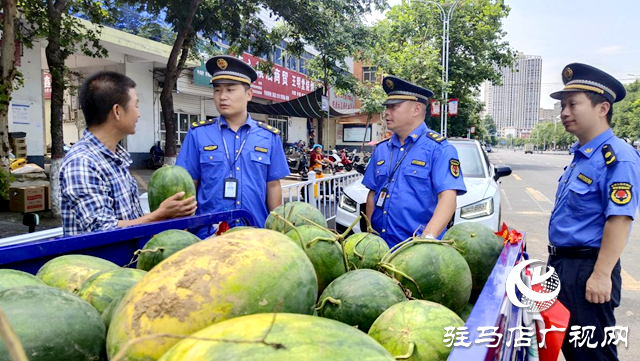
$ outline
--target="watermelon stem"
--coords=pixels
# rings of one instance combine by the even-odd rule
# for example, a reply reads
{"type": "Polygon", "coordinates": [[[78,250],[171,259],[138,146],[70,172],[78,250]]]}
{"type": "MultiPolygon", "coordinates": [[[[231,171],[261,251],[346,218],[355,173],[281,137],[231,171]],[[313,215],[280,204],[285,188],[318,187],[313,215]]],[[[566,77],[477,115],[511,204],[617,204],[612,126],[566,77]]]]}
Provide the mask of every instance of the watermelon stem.
{"type": "Polygon", "coordinates": [[[348,235],[359,221],[361,220],[362,216],[359,216],[345,231],[345,232],[341,234],[341,242],[345,240],[346,239],[348,235]]]}
{"type": "Polygon", "coordinates": [[[165,247],[160,246],[162,247],[158,247],[151,249],[140,249],[136,250],[133,254],[133,256],[130,262],[122,267],[123,268],[129,268],[130,266],[138,261],[141,253],[154,253],[159,251],[162,252],[165,250],[165,247]]]}
{"type": "Polygon", "coordinates": [[[319,312],[320,316],[322,312],[322,309],[326,306],[326,302],[329,302],[335,305],[340,306],[341,304],[341,300],[337,300],[331,297],[325,297],[321,302],[319,306],[314,309],[319,312]]]}
{"type": "Polygon", "coordinates": [[[4,312],[0,308],[0,338],[4,343],[10,356],[11,360],[16,361],[28,361],[26,354],[22,345],[18,337],[13,329],[10,324],[4,312]]]}
{"type": "MultiPolygon", "coordinates": [[[[377,265],[391,272],[396,273],[407,279],[412,282],[415,286],[422,299],[424,299],[424,295],[423,295],[417,282],[412,278],[403,272],[394,267],[391,263],[381,262],[377,265]]],[[[396,279],[394,274],[392,278],[396,279]]]]}
{"type": "Polygon", "coordinates": [[[367,225],[367,229],[366,232],[369,233],[376,234],[374,235],[380,236],[380,234],[372,228],[371,222],[370,221],[364,212],[361,212],[361,217],[364,217],[365,220],[367,225]]]}
{"type": "Polygon", "coordinates": [[[403,355],[395,356],[393,357],[397,360],[402,360],[409,359],[412,355],[415,349],[415,344],[413,341],[409,341],[409,349],[407,353],[403,355]]]}
{"type": "MultiPolygon", "coordinates": [[[[291,222],[279,214],[273,211],[270,214],[277,218],[275,219],[282,220],[286,224],[284,225],[289,225],[295,231],[298,236],[298,239],[301,247],[304,251],[304,248],[303,239],[299,231],[295,225],[291,222]]],[[[275,221],[274,224],[276,223],[275,221]]]]}

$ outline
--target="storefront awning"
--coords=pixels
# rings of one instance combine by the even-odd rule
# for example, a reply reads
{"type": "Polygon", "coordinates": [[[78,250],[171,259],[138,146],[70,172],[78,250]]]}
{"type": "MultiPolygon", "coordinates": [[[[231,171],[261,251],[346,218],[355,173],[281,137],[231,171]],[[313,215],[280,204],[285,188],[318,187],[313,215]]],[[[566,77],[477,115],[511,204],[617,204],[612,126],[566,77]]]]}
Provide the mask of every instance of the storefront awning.
{"type": "MultiPolygon", "coordinates": [[[[307,118],[313,118],[317,119],[326,117],[326,112],[323,111],[321,107],[323,90],[320,88],[313,92],[301,97],[294,99],[290,101],[265,105],[251,101],[248,105],[248,111],[252,113],[289,116],[307,118]]],[[[339,117],[347,115],[330,107],[330,117],[339,117]]]]}

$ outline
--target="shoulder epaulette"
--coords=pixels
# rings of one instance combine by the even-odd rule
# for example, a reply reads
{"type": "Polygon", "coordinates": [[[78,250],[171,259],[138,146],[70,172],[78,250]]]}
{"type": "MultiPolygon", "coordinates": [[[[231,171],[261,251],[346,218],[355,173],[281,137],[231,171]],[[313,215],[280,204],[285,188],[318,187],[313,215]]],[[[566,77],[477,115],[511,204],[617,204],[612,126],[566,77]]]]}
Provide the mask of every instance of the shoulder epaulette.
{"type": "Polygon", "coordinates": [[[386,138],[378,142],[376,145],[377,146],[381,144],[390,140],[391,138],[392,137],[387,137],[389,138],[386,138]]]}
{"type": "Polygon", "coordinates": [[[437,142],[438,143],[440,143],[446,139],[445,137],[435,132],[431,131],[427,133],[427,137],[437,142]]]}
{"type": "Polygon", "coordinates": [[[280,132],[281,131],[277,128],[264,123],[265,122],[258,121],[257,124],[258,126],[267,130],[273,133],[274,134],[279,134],[280,132]]]}
{"type": "Polygon", "coordinates": [[[210,119],[202,120],[201,120],[197,122],[192,122],[191,124],[191,128],[196,128],[202,126],[213,124],[215,123],[217,119],[215,118],[208,118],[210,119]]]}
{"type": "Polygon", "coordinates": [[[606,166],[611,166],[615,165],[618,161],[617,157],[614,151],[610,145],[609,144],[605,144],[602,148],[602,152],[605,162],[606,166]]]}

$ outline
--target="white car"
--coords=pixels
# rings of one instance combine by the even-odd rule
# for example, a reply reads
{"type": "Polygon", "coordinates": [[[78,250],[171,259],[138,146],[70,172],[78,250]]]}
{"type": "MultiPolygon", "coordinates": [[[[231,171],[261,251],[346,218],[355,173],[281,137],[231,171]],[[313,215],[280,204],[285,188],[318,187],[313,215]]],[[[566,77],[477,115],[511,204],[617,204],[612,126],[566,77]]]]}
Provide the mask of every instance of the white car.
{"type": "MultiPolygon", "coordinates": [[[[499,178],[510,175],[512,171],[509,166],[494,166],[489,161],[479,142],[475,140],[449,138],[448,142],[457,149],[467,194],[457,196],[457,209],[448,226],[463,222],[478,222],[486,225],[497,232],[501,223],[501,196],[499,188],[499,178]]],[[[362,179],[359,180],[346,187],[340,197],[336,215],[336,227],[339,232],[344,232],[366,208],[366,200],[369,190],[362,183],[362,179]]],[[[362,221],[354,227],[353,232],[357,233],[364,229],[365,222],[362,221]]]]}

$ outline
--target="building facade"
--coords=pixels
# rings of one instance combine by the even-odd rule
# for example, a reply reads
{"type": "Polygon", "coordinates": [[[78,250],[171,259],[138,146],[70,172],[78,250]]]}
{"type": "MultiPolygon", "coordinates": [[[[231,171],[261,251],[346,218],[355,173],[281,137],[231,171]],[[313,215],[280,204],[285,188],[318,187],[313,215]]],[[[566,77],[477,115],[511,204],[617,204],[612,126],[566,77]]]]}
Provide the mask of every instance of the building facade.
{"type": "Polygon", "coordinates": [[[531,130],[539,120],[540,112],[542,57],[520,53],[512,67],[504,67],[498,70],[501,74],[501,85],[485,84],[484,94],[487,114],[491,116],[495,122],[498,135],[504,137],[506,128],[519,129],[517,136],[531,130]]]}

